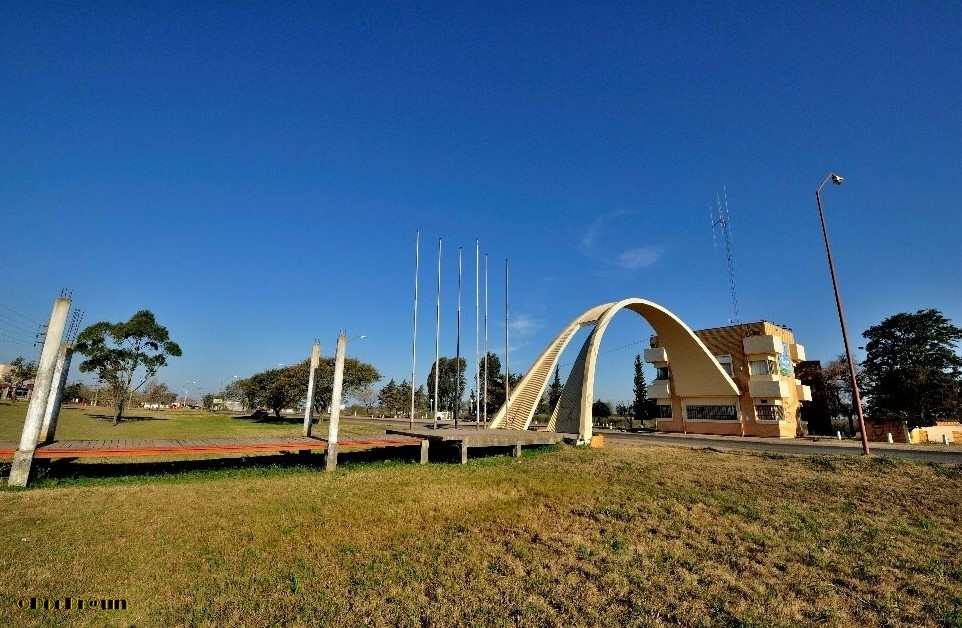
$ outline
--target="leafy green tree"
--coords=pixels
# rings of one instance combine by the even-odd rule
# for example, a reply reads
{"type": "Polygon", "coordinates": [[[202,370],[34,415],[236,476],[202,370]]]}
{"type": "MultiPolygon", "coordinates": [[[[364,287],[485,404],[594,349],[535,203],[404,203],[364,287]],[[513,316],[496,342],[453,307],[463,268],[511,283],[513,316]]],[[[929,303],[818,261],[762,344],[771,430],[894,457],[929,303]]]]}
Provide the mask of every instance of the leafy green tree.
{"type": "Polygon", "coordinates": [[[202,405],[205,410],[212,411],[214,404],[214,395],[209,393],[203,396],[202,401],[202,405]]]}
{"type": "Polygon", "coordinates": [[[84,329],[77,337],[76,351],[87,358],[79,365],[80,372],[95,372],[99,380],[109,388],[113,402],[114,414],[113,425],[117,425],[122,419],[125,406],[132,390],[137,390],[167,364],[167,357],[172,356],[178,357],[182,355],[180,347],[170,339],[166,328],[158,324],[152,312],[143,310],[136,313],[127,322],[98,322],[84,329]],[[142,370],[144,377],[140,384],[132,389],[133,381],[142,370]]]}
{"type": "Polygon", "coordinates": [[[464,391],[466,380],[465,376],[466,364],[465,358],[450,358],[440,357],[436,363],[432,364],[427,383],[430,399],[434,399],[435,375],[436,367],[438,372],[438,411],[443,410],[453,411],[457,402],[461,401],[456,399],[457,391],[464,391]]]}
{"type": "Polygon", "coordinates": [[[155,404],[168,405],[176,401],[178,395],[169,389],[166,383],[159,382],[151,384],[145,388],[142,398],[144,403],[155,404]]]}
{"type": "Polygon", "coordinates": [[[865,347],[866,357],[862,364],[864,368],[868,411],[873,420],[893,419],[906,421],[913,426],[928,426],[941,419],[956,418],[962,410],[962,357],[957,352],[956,346],[962,339],[962,328],[956,327],[938,310],[928,309],[910,313],[898,313],[867,329],[863,334],[868,341],[865,347]]]}
{"type": "Polygon", "coordinates": [[[28,382],[36,377],[37,369],[37,363],[32,361],[26,361],[22,356],[18,356],[11,361],[8,369],[4,372],[3,379],[3,383],[8,386],[10,399],[15,402],[17,398],[16,394],[17,390],[28,382]]]}
{"type": "MultiPolygon", "coordinates": [[[[247,409],[270,408],[279,419],[281,409],[297,407],[306,402],[308,380],[310,369],[310,360],[306,359],[301,363],[287,367],[263,371],[244,379],[237,380],[236,385],[241,394],[247,409]]],[[[375,367],[354,358],[345,358],[342,389],[344,397],[355,396],[367,387],[378,381],[382,377],[375,367]]],[[[334,357],[321,359],[315,374],[315,396],[313,402],[316,410],[327,409],[331,402],[333,391],[334,357]]]]}

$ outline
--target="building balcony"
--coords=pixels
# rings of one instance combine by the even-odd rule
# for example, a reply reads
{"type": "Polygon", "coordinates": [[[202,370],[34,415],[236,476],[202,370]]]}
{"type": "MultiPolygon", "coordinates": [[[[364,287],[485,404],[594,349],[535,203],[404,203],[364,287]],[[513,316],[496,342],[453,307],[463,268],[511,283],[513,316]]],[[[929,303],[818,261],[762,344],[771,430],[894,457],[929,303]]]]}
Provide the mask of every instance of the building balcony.
{"type": "Polygon", "coordinates": [[[801,362],[806,360],[805,349],[803,345],[797,343],[790,345],[790,352],[791,358],[793,362],[801,362]]]}
{"type": "Polygon", "coordinates": [[[669,380],[656,380],[647,387],[647,396],[652,399],[667,399],[671,397],[670,384],[669,380]]]}
{"type": "Polygon", "coordinates": [[[778,399],[791,397],[791,390],[787,382],[775,376],[753,376],[749,383],[749,394],[752,398],[759,399],[767,399],[771,398],[778,399]]]}
{"type": "Polygon", "coordinates": [[[746,354],[751,355],[766,354],[768,355],[782,353],[782,343],[781,339],[771,335],[760,335],[758,336],[750,336],[743,339],[743,347],[746,354]]]}
{"type": "Polygon", "coordinates": [[[668,359],[666,348],[650,348],[644,350],[644,361],[650,363],[666,363],[668,359]]]}

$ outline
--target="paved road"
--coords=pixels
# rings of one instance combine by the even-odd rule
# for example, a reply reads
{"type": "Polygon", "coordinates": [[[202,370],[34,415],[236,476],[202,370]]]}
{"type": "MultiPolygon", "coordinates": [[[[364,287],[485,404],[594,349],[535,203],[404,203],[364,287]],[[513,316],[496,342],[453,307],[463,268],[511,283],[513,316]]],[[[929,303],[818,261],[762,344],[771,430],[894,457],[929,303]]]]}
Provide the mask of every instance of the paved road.
{"type": "MultiPolygon", "coordinates": [[[[656,433],[633,433],[595,428],[595,433],[604,434],[607,444],[626,446],[650,445],[742,451],[799,455],[843,455],[862,456],[861,441],[846,440],[840,441],[828,437],[791,439],[787,440],[768,438],[656,433]]],[[[962,465],[962,446],[929,444],[921,445],[870,443],[871,455],[955,465],[962,465]]],[[[374,422],[383,423],[387,427],[407,427],[409,421],[390,418],[380,419],[368,417],[342,417],[342,421],[374,422]]],[[[415,421],[416,428],[431,425],[430,421],[415,421]]],[[[452,421],[443,421],[439,424],[454,426],[452,421]]],[[[474,427],[474,423],[465,423],[465,427],[474,427]]]]}
{"type": "MultiPolygon", "coordinates": [[[[613,430],[594,430],[604,435],[606,444],[621,445],[653,445],[696,448],[706,448],[800,455],[862,455],[861,441],[841,441],[824,437],[818,439],[806,438],[786,440],[762,438],[654,433],[630,433],[613,430]]],[[[870,455],[956,465],[962,465],[962,447],[955,445],[914,445],[879,443],[870,443],[870,455]]]]}

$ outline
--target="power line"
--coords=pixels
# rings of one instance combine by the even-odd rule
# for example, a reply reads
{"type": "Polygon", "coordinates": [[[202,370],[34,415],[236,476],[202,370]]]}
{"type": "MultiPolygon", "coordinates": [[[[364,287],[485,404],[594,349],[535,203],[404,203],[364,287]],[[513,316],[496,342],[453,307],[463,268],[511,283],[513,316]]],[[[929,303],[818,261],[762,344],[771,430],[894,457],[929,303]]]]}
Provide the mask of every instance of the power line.
{"type": "Polygon", "coordinates": [[[33,325],[41,324],[38,321],[34,320],[14,309],[3,303],[0,303],[0,308],[6,309],[8,311],[23,319],[27,322],[33,325]]]}

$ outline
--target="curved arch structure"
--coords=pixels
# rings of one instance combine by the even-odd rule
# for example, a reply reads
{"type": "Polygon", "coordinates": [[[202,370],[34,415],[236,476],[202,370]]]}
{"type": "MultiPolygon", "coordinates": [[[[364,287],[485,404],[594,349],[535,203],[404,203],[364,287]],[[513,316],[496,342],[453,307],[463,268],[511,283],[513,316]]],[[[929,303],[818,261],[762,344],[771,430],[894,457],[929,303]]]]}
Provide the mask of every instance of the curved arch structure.
{"type": "Polygon", "coordinates": [[[629,298],[621,301],[602,304],[590,309],[572,321],[546,348],[512,392],[506,403],[495,416],[489,427],[493,428],[525,430],[529,427],[536,408],[547,387],[549,379],[564,349],[578,330],[588,326],[594,327],[582,347],[564,386],[561,398],[553,410],[548,430],[578,434],[578,442],[588,443],[592,436],[592,408],[595,371],[601,341],[610,320],[622,309],[628,309],[645,318],[655,331],[672,364],[672,383],[679,396],[730,400],[739,397],[739,389],[692,330],[670,311],[652,302],[637,298],[629,298]]]}

